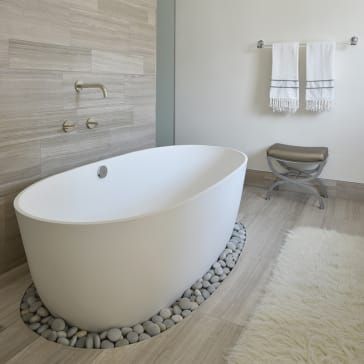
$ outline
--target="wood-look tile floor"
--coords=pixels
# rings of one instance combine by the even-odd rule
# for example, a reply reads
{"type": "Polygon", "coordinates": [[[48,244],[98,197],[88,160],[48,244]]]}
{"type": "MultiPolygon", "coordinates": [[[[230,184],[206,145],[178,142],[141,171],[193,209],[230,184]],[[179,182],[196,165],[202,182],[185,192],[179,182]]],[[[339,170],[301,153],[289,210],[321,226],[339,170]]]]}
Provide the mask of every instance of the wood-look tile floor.
{"type": "Polygon", "coordinates": [[[306,195],[289,192],[276,192],[270,202],[263,199],[264,190],[253,187],[246,187],[239,218],[247,227],[248,235],[247,244],[239,263],[231,275],[210,299],[194,314],[172,329],[157,337],[135,345],[118,349],[101,351],[68,348],[47,341],[33,333],[25,326],[19,317],[18,305],[23,292],[30,282],[30,277],[26,266],[22,266],[0,277],[0,363],[32,363],[41,364],[64,363],[156,363],[160,364],[223,363],[225,353],[235,342],[243,329],[244,324],[256,305],[260,294],[269,277],[276,257],[283,242],[287,231],[297,226],[311,226],[327,229],[334,229],[340,232],[364,236],[364,201],[344,199],[332,197],[327,201],[327,208],[322,211],[317,208],[314,200],[306,195]]]}

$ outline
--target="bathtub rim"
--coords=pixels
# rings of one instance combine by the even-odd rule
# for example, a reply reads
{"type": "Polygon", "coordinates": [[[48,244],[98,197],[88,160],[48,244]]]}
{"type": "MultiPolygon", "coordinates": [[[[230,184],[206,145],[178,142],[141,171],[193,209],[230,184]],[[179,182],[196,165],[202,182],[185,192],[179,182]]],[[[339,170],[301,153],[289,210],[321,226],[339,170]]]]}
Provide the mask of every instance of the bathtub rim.
{"type": "Polygon", "coordinates": [[[203,194],[207,193],[214,188],[222,183],[243,167],[247,168],[248,156],[243,152],[235,148],[219,146],[191,144],[189,145],[178,145],[150,148],[131,152],[89,163],[52,175],[35,182],[18,193],[14,200],[13,205],[17,215],[19,214],[29,219],[44,223],[74,226],[83,226],[102,225],[126,222],[137,221],[137,220],[149,217],[173,210],[196,199],[203,194]],[[53,219],[49,219],[37,216],[25,211],[20,205],[19,201],[23,194],[28,193],[36,186],[41,183],[59,175],[84,167],[112,159],[121,157],[125,155],[156,149],[171,149],[179,147],[203,147],[212,148],[234,152],[242,156],[244,159],[239,166],[234,169],[229,173],[219,180],[200,192],[191,196],[184,200],[174,204],[168,207],[137,215],[133,215],[125,218],[119,218],[103,220],[87,221],[66,221],[53,219]]]}

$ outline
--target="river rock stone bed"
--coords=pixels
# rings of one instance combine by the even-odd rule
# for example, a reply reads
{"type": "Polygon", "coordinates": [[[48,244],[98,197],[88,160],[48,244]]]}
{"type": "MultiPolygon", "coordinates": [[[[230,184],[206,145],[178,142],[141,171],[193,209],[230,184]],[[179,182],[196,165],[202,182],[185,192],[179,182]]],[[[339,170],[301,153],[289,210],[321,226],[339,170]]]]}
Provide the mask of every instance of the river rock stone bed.
{"type": "Polygon", "coordinates": [[[163,308],[149,320],[130,327],[114,328],[101,332],[89,332],[69,324],[63,319],[52,315],[43,304],[33,284],[27,289],[22,299],[20,307],[20,314],[25,324],[33,331],[47,340],[71,347],[93,349],[106,349],[119,347],[140,342],[155,336],[171,328],[187,317],[209,298],[227,277],[237,263],[246,241],[246,228],[240,223],[236,223],[231,238],[223,252],[205,275],[184,292],[182,297],[169,307],[163,308]]]}

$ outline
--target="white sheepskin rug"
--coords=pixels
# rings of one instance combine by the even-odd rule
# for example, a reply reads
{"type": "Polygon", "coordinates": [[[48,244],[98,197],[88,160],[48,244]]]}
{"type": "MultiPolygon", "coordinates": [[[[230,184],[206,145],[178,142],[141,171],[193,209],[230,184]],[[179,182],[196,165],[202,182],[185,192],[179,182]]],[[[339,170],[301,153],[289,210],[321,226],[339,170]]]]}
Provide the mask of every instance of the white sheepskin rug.
{"type": "Polygon", "coordinates": [[[298,228],[289,234],[280,254],[271,279],[254,314],[250,319],[236,345],[228,354],[227,361],[232,364],[279,363],[318,363],[323,364],[364,363],[364,238],[341,234],[334,231],[327,231],[314,228],[298,228]]]}

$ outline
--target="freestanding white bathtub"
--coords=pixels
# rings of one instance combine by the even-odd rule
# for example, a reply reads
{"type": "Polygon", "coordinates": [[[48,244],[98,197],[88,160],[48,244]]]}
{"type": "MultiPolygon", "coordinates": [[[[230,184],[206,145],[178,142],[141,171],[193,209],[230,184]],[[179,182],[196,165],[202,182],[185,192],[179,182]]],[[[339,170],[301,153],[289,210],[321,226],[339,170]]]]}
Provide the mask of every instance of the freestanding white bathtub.
{"type": "Polygon", "coordinates": [[[113,327],[124,327],[146,320],[179,298],[183,292],[205,273],[223,250],[230,236],[239,209],[248,157],[238,151],[219,147],[201,146],[173,146],[139,151],[77,168],[41,181],[29,187],[18,195],[14,203],[32,278],[44,303],[52,313],[79,327],[92,331],[98,331],[113,327]],[[99,166],[106,166],[109,172],[104,179],[98,176],[99,166]]]}

